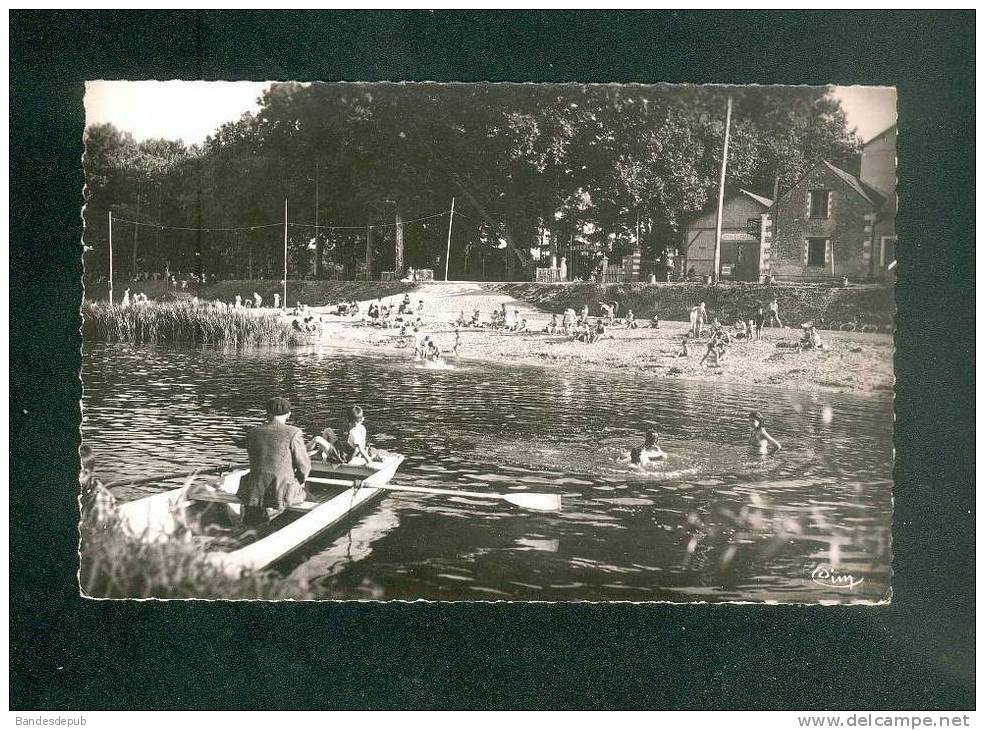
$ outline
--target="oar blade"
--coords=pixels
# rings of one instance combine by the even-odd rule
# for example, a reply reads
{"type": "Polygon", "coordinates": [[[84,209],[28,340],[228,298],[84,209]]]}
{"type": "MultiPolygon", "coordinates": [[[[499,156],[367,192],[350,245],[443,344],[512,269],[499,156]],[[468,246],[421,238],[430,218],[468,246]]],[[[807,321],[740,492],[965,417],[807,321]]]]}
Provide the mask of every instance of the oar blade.
{"type": "Polygon", "coordinates": [[[505,494],[501,496],[504,500],[512,504],[529,510],[551,512],[557,512],[561,510],[561,503],[560,496],[556,495],[539,493],[518,493],[516,494],[505,494]]]}

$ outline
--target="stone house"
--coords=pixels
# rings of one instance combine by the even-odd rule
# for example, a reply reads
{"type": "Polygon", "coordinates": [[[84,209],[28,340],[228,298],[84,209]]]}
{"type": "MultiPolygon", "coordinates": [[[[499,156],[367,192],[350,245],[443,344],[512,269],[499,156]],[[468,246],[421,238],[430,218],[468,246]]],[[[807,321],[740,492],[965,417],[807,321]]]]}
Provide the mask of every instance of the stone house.
{"type": "Polygon", "coordinates": [[[867,279],[873,276],[873,248],[875,224],[885,202],[882,195],[861,179],[825,161],[820,161],[790,189],[780,196],[762,218],[761,273],[789,280],[819,280],[837,278],[867,279]]]}
{"type": "Polygon", "coordinates": [[[871,139],[863,145],[859,178],[883,197],[884,204],[877,214],[873,227],[872,254],[870,261],[870,275],[875,278],[883,278],[892,277],[896,258],[896,237],[895,220],[897,208],[896,183],[896,146],[897,126],[894,124],[871,139]]]}
{"type": "MultiPolygon", "coordinates": [[[[724,279],[758,281],[761,274],[760,257],[761,216],[774,204],[772,200],[741,189],[724,196],[723,207],[720,276],[724,279]]],[[[684,271],[703,276],[713,274],[716,231],[717,200],[684,228],[682,237],[683,265],[684,271]]]]}

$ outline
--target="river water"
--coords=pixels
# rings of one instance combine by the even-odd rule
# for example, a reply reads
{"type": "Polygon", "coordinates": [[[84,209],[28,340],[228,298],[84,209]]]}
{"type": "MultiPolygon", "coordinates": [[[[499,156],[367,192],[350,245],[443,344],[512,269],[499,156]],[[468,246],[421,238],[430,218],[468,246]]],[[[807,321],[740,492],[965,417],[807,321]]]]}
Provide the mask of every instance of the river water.
{"type": "MultiPolygon", "coordinates": [[[[856,396],[681,381],[642,376],[468,363],[449,369],[427,369],[403,359],[338,352],[328,348],[237,352],[87,344],[83,358],[83,438],[96,452],[103,480],[168,472],[184,467],[245,459],[232,440],[263,418],[263,402],[273,394],[288,396],[294,407],[292,422],[310,436],[329,425],[342,430],[345,407],[362,404],[372,444],[408,457],[398,475],[399,483],[498,493],[520,489],[562,494],[561,513],[528,512],[497,500],[394,493],[278,568],[308,581],[320,596],[340,599],[714,601],[844,602],[884,600],[891,588],[892,400],[884,396],[856,396]],[[667,461],[647,470],[629,465],[626,453],[649,423],[659,431],[667,461]],[[769,432],[784,445],[780,453],[766,458],[748,451],[748,410],[764,412],[769,432]]],[[[124,500],[175,487],[175,483],[122,490],[124,500]]]]}

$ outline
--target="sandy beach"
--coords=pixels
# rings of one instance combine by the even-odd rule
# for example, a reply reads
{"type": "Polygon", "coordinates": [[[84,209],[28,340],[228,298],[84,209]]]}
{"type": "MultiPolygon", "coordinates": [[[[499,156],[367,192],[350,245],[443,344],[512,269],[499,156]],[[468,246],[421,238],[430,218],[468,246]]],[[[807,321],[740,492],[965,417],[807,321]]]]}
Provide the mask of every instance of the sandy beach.
{"type": "MultiPolygon", "coordinates": [[[[642,320],[638,329],[619,326],[609,327],[603,340],[589,344],[543,331],[552,316],[528,303],[464,284],[459,288],[446,288],[440,297],[414,297],[415,310],[419,299],[425,303],[421,315],[424,332],[436,340],[446,360],[454,362],[455,319],[464,311],[467,317],[477,307],[487,324],[491,310],[503,304],[527,320],[530,333],[512,333],[487,327],[462,329],[458,358],[599,371],[623,371],[670,378],[695,379],[742,384],[769,385],[803,390],[864,393],[893,392],[893,335],[830,331],[821,331],[824,350],[803,352],[780,345],[798,341],[802,331],[791,328],[765,328],[760,341],[735,341],[719,367],[700,364],[708,337],[689,341],[688,357],[677,357],[689,324],[678,321],[662,321],[657,329],[642,320]]],[[[354,317],[336,315],[332,306],[312,309],[322,322],[321,342],[342,347],[401,353],[411,357],[410,336],[400,337],[400,327],[386,329],[371,325],[365,315],[369,302],[360,302],[360,314],[354,317]]]]}

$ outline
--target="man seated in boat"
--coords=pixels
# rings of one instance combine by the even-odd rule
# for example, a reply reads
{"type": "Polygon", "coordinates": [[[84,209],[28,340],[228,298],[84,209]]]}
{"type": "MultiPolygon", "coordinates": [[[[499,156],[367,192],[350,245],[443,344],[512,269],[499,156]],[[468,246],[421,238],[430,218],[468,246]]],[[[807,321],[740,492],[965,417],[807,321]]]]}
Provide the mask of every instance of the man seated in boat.
{"type": "Polygon", "coordinates": [[[305,501],[306,495],[303,483],[310,473],[311,463],[300,428],[285,424],[291,413],[290,403],[285,398],[275,397],[266,403],[267,422],[250,430],[245,438],[251,470],[241,478],[237,495],[243,507],[244,524],[254,525],[266,522],[268,518],[267,509],[279,510],[305,501]]]}

